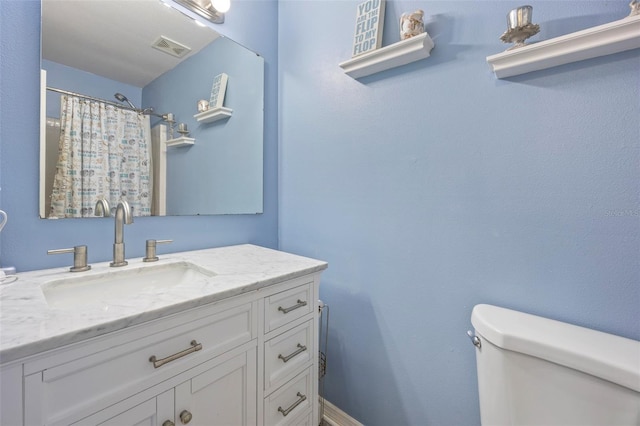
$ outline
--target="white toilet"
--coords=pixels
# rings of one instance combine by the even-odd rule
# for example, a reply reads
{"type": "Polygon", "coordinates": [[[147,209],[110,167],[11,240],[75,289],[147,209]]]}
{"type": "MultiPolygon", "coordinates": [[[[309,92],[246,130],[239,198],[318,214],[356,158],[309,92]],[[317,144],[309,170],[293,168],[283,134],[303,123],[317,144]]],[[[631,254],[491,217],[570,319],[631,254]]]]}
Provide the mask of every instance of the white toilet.
{"type": "Polygon", "coordinates": [[[476,335],[469,332],[476,349],[479,396],[482,425],[553,425],[640,426],[640,342],[634,340],[490,305],[476,305],[473,310],[471,319],[476,335]]]}

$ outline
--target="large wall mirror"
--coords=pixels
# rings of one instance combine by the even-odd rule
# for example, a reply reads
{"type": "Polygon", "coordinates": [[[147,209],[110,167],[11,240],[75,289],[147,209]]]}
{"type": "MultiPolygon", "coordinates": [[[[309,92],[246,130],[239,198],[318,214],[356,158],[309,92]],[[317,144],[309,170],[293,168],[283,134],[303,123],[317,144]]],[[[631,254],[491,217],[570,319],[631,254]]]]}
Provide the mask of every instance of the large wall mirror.
{"type": "Polygon", "coordinates": [[[120,198],[127,200],[136,216],[157,215],[254,214],[263,212],[263,170],[264,58],[201,24],[161,0],[42,0],[42,48],[40,190],[40,218],[93,217],[96,200],[106,199],[113,209],[120,198]],[[220,120],[205,119],[199,111],[199,100],[210,101],[215,78],[222,75],[227,79],[223,105],[227,112],[220,120]]]}

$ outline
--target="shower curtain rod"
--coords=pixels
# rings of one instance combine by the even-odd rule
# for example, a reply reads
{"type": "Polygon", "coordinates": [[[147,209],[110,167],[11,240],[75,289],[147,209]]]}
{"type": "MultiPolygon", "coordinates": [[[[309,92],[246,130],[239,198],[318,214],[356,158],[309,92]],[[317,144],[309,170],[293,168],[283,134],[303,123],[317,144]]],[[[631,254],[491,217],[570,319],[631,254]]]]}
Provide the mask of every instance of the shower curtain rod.
{"type": "Polygon", "coordinates": [[[152,108],[144,109],[133,108],[114,102],[107,100],[86,95],[74,92],[47,86],[46,89],[50,91],[77,97],[93,101],[101,102],[121,108],[126,110],[130,110],[145,115],[153,115],[161,118],[166,121],[165,115],[161,115],[154,112],[152,108]]]}
{"type": "Polygon", "coordinates": [[[142,112],[142,110],[130,108],[130,107],[118,103],[103,99],[90,96],[74,92],[47,86],[46,88],[47,90],[59,93],[77,97],[93,101],[101,102],[121,108],[138,112],[142,112]]]}

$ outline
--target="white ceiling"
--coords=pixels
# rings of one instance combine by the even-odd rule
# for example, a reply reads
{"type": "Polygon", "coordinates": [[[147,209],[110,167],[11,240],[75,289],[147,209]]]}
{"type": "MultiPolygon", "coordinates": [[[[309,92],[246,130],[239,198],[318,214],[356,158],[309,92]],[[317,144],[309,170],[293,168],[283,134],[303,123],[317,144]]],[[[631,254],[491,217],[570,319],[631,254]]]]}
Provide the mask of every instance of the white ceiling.
{"type": "Polygon", "coordinates": [[[156,0],[42,0],[42,58],[138,87],[142,87],[200,50],[219,36],[213,29],[197,25],[192,19],[156,0]],[[192,49],[190,53],[181,59],[150,47],[162,35],[192,49]]]}

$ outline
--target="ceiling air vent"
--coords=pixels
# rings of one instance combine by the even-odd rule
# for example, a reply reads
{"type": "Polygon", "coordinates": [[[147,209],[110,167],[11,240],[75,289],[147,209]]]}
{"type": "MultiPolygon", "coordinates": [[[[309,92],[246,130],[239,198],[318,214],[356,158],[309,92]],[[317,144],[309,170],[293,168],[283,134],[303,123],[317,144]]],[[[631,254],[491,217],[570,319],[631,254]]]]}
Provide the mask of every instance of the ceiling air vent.
{"type": "Polygon", "coordinates": [[[177,42],[170,39],[164,36],[160,36],[151,46],[155,48],[166,53],[175,57],[181,58],[188,54],[191,50],[190,48],[177,42]]]}

